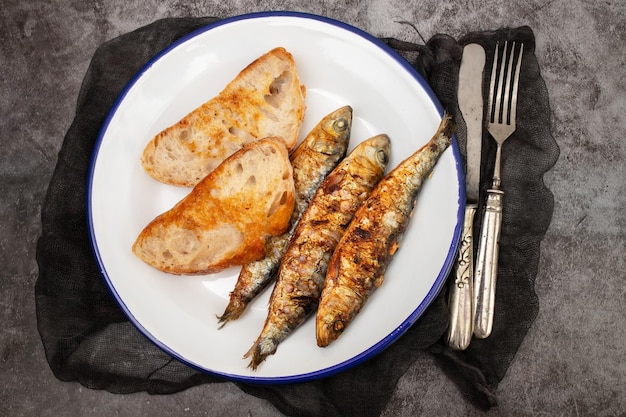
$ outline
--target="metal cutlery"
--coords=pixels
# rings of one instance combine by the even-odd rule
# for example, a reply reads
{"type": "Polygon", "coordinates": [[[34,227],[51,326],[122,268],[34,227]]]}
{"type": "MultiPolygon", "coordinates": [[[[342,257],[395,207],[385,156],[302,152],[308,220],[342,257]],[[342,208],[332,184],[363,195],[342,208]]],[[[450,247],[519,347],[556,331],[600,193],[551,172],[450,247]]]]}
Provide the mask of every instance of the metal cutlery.
{"type": "Polygon", "coordinates": [[[488,131],[497,143],[497,148],[492,187],[488,189],[480,235],[475,270],[474,289],[475,293],[474,308],[475,312],[474,321],[474,335],[478,338],[486,338],[492,333],[498,263],[499,242],[502,217],[502,207],[504,193],[501,188],[501,158],[502,144],[516,129],[516,115],[519,78],[523,52],[523,44],[519,45],[516,53],[516,43],[513,41],[507,60],[508,42],[505,42],[500,58],[500,44],[496,46],[491,76],[488,106],[488,131]]]}
{"type": "Polygon", "coordinates": [[[473,221],[479,197],[481,153],[482,138],[483,106],[482,84],[485,59],[485,52],[482,46],[475,44],[469,44],[464,47],[459,75],[458,92],[458,102],[466,127],[467,136],[466,159],[466,190],[467,202],[464,219],[464,225],[461,243],[457,259],[454,266],[455,279],[450,284],[449,298],[450,314],[450,322],[447,334],[447,345],[456,350],[465,350],[472,339],[474,314],[473,267],[474,263],[473,244],[473,221]]]}

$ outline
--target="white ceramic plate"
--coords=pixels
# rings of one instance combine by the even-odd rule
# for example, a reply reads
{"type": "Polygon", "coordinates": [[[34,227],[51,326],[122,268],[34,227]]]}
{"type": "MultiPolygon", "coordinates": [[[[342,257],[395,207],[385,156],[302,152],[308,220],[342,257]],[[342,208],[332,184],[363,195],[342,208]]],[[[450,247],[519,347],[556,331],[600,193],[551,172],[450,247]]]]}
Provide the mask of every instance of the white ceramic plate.
{"type": "Polygon", "coordinates": [[[120,96],[104,125],[94,153],[89,187],[88,206],[92,242],[103,276],[122,309],[141,332],[166,352],[193,367],[239,381],[272,383],[304,381],[336,373],[379,353],[405,332],[421,315],[440,290],[453,263],[461,229],[464,194],[464,181],[460,154],[456,142],[445,152],[420,194],[414,215],[397,254],[388,269],[385,282],[373,295],[361,313],[336,342],[324,349],[316,346],[313,319],[296,330],[255,372],[247,368],[248,361],[242,358],[260,332],[265,319],[270,290],[266,291],[249,306],[243,317],[218,331],[216,315],[223,313],[240,268],[204,276],[183,277],[161,273],[134,257],[130,246],[146,224],[186,195],[189,190],[161,184],[144,173],[139,158],[146,143],[156,134],[217,93],[251,61],[278,45],[293,53],[302,82],[307,86],[306,113],[301,138],[326,114],[343,105],[352,105],[354,112],[351,146],[378,133],[388,133],[392,142],[391,167],[397,164],[431,138],[441,119],[442,108],[424,80],[392,50],[368,34],[340,22],[312,15],[285,12],[242,15],[200,29],[169,47],[142,69],[120,96]]]}

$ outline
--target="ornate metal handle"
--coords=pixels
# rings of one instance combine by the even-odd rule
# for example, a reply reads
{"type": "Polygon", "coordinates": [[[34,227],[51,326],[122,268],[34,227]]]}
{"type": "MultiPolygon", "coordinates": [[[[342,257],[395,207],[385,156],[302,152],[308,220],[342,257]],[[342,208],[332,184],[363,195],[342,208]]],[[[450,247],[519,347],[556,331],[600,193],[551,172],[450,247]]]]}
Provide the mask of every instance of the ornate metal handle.
{"type": "Polygon", "coordinates": [[[502,203],[504,192],[495,187],[487,191],[487,198],[479,242],[475,273],[474,330],[474,335],[478,338],[486,338],[491,334],[493,323],[498,261],[499,244],[502,215],[502,203]]]}
{"type": "Polygon", "coordinates": [[[450,313],[450,322],[447,334],[447,343],[449,347],[455,350],[465,350],[470,343],[473,330],[473,239],[473,219],[477,208],[477,204],[467,204],[465,212],[463,233],[458,257],[454,265],[455,276],[455,280],[450,283],[449,299],[450,313]]]}

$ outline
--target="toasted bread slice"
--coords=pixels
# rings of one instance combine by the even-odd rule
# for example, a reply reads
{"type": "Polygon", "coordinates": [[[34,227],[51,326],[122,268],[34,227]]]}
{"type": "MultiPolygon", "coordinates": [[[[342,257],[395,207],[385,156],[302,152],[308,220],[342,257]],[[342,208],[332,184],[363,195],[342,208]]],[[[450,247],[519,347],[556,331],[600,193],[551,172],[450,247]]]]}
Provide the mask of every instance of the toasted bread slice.
{"type": "Polygon", "coordinates": [[[141,160],[145,171],[155,179],[168,184],[192,187],[214,169],[225,159],[239,149],[246,143],[270,136],[281,138],[289,151],[295,146],[304,116],[305,106],[304,102],[305,88],[301,85],[292,55],[280,46],[272,50],[257,59],[240,72],[218,95],[192,111],[177,123],[156,135],[144,149],[141,160]]]}
{"type": "Polygon", "coordinates": [[[266,138],[245,145],[199,182],[192,191],[170,210],[156,217],[139,235],[132,248],[134,254],[148,264],[162,271],[175,274],[199,274],[214,273],[231,266],[240,265],[263,258],[265,254],[265,239],[271,235],[278,235],[286,231],[295,204],[293,174],[287,150],[279,138],[266,138]]]}

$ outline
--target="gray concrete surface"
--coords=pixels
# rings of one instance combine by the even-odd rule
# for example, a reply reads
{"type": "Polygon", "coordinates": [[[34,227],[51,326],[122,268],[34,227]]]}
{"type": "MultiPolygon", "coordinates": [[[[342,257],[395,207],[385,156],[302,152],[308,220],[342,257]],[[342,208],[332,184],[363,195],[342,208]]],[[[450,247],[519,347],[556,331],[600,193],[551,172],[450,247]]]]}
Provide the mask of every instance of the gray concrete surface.
{"type": "MultiPolygon", "coordinates": [[[[92,54],[100,43],[166,16],[225,16],[253,11],[278,9],[311,12],[337,18],[377,35],[417,41],[414,30],[396,21],[405,20],[414,23],[425,39],[439,32],[458,36],[473,30],[524,25],[532,26],[537,39],[537,56],[550,94],[554,135],[561,148],[561,158],[545,178],[556,199],[554,218],[544,241],[536,287],[540,302],[540,313],[498,390],[499,406],[486,414],[496,416],[626,416],[625,314],[626,190],[626,81],[626,3],[622,0],[593,1],[575,0],[478,1],[472,0],[265,1],[134,0],[112,1],[82,0],[27,1],[3,0],[0,9],[0,315],[0,416],[205,416],[209,415],[272,416],[279,414],[270,403],[246,395],[230,383],[196,387],[171,396],[115,395],[56,380],[46,362],[36,326],[33,288],[37,275],[35,247],[40,231],[40,207],[65,133],[71,123],[78,91],[92,54]]],[[[475,416],[484,414],[469,405],[428,356],[402,378],[383,416],[475,416]]]]}

